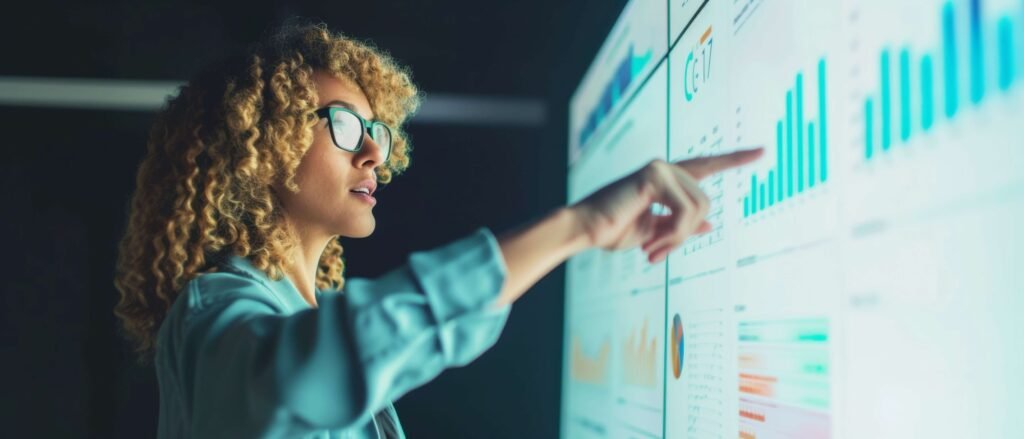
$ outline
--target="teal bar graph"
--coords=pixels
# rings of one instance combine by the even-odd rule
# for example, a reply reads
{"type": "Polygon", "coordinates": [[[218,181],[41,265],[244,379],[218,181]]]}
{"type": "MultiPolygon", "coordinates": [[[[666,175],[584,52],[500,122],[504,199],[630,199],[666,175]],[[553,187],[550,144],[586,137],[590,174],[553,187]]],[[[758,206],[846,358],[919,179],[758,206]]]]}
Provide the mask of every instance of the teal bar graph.
{"type": "Polygon", "coordinates": [[[804,192],[804,176],[805,162],[804,158],[803,131],[804,124],[803,115],[803,73],[798,73],[796,77],[796,98],[795,102],[796,112],[796,120],[794,123],[794,128],[796,135],[797,165],[798,166],[796,175],[797,183],[797,192],[804,192]]]}
{"type": "Polygon", "coordinates": [[[970,94],[972,103],[977,104],[981,102],[985,94],[984,46],[982,40],[981,17],[981,0],[970,0],[970,12],[969,16],[970,36],[970,65],[971,79],[970,94]]]}
{"type": "Polygon", "coordinates": [[[790,171],[785,174],[785,179],[787,188],[786,193],[787,197],[792,197],[794,194],[794,185],[793,172],[794,168],[793,127],[793,100],[792,91],[786,93],[786,125],[785,129],[786,141],[786,153],[787,158],[786,168],[790,171]]]}
{"type": "Polygon", "coordinates": [[[1005,90],[1009,89],[1013,82],[1015,75],[1015,67],[1016,60],[1015,56],[1013,24],[1012,19],[1008,17],[1001,17],[997,25],[999,64],[999,86],[1001,90],[1005,90]]]}
{"type": "Polygon", "coordinates": [[[812,122],[808,123],[807,148],[808,158],[807,156],[808,170],[807,182],[809,188],[814,187],[816,182],[815,175],[815,141],[814,134],[815,136],[814,123],[812,122]]]}
{"type": "Polygon", "coordinates": [[[900,71],[900,135],[901,141],[905,142],[910,139],[911,131],[911,88],[910,79],[911,75],[910,68],[910,54],[908,49],[902,49],[899,57],[900,71]]]}
{"type": "Polygon", "coordinates": [[[864,135],[865,143],[865,159],[871,159],[874,154],[874,119],[873,102],[871,98],[868,98],[865,103],[865,107],[864,111],[865,115],[864,121],[865,131],[864,135]]]}
{"type": "MultiPolygon", "coordinates": [[[[823,58],[817,62],[817,88],[812,85],[805,90],[804,84],[805,72],[796,72],[792,88],[785,91],[785,99],[778,108],[783,117],[775,121],[775,133],[776,161],[775,166],[767,171],[763,178],[755,174],[751,174],[749,193],[743,197],[744,218],[754,217],[766,210],[777,207],[814,187],[819,186],[827,180],[828,154],[827,110],[828,106],[827,87],[827,61],[823,58]],[[816,90],[818,97],[812,96],[816,90]]],[[[814,80],[808,75],[808,84],[815,84],[814,80]]]]}
{"type": "Polygon", "coordinates": [[[888,150],[891,145],[891,90],[890,81],[891,77],[890,62],[890,55],[889,50],[884,50],[881,55],[880,61],[881,69],[880,76],[881,88],[880,111],[881,122],[880,126],[881,132],[881,149],[888,150]]]}
{"type": "Polygon", "coordinates": [[[958,8],[953,1],[946,1],[937,15],[940,39],[936,43],[938,51],[924,54],[916,64],[911,62],[914,57],[909,47],[902,47],[897,54],[896,66],[893,66],[893,55],[888,47],[881,48],[879,59],[879,88],[877,94],[865,97],[864,112],[864,158],[869,161],[890,150],[893,140],[893,123],[899,124],[899,142],[909,143],[918,132],[924,133],[934,129],[937,122],[951,123],[961,111],[960,98],[967,95],[972,108],[1000,95],[988,90],[1008,91],[1022,78],[1017,71],[1022,50],[1020,36],[1015,28],[1024,22],[1024,14],[1001,16],[993,22],[985,22],[982,0],[963,0],[968,8],[958,8]],[[940,98],[946,118],[936,121],[936,105],[940,98]],[[893,91],[898,92],[899,108],[893,108],[893,91]],[[996,79],[994,85],[988,86],[985,79],[996,79]],[[936,75],[941,75],[941,84],[936,88],[936,75]],[[896,78],[898,90],[893,90],[892,78],[896,78]],[[966,72],[965,82],[961,82],[961,72],[966,72]],[[921,130],[914,130],[919,119],[921,130]],[[961,48],[966,48],[965,56],[961,56],[961,48]]]}
{"type": "Polygon", "coordinates": [[[783,200],[784,194],[782,177],[789,168],[784,166],[785,164],[783,152],[783,147],[784,143],[783,136],[783,123],[781,120],[777,122],[777,141],[776,145],[777,153],[777,160],[776,175],[778,175],[777,188],[777,197],[780,202],[783,200]]]}
{"type": "Polygon", "coordinates": [[[954,7],[951,2],[944,5],[942,13],[942,21],[943,49],[944,57],[943,61],[945,86],[944,88],[945,96],[945,114],[947,118],[951,118],[956,114],[958,107],[958,71],[957,45],[956,41],[954,7]]]}
{"type": "Polygon", "coordinates": [[[758,205],[757,200],[758,192],[757,187],[758,187],[756,175],[751,175],[751,191],[749,197],[751,209],[750,210],[752,215],[758,212],[758,205]]]}
{"type": "Polygon", "coordinates": [[[930,129],[934,122],[934,101],[933,64],[932,58],[929,54],[922,57],[920,65],[921,83],[921,122],[922,130],[926,131],[930,129]]]}

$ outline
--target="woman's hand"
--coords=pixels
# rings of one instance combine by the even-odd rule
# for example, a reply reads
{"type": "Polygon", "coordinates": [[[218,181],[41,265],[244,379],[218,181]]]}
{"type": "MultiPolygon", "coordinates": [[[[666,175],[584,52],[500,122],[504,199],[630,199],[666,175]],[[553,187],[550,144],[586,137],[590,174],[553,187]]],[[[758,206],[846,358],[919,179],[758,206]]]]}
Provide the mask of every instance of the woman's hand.
{"type": "Polygon", "coordinates": [[[670,164],[663,161],[655,161],[634,173],[606,186],[575,205],[558,209],[539,221],[503,235],[498,241],[506,267],[506,281],[495,303],[499,306],[513,303],[544,275],[573,255],[590,247],[597,246],[607,249],[625,249],[641,244],[652,262],[660,261],[691,234],[710,231],[711,225],[704,221],[710,202],[697,183],[701,179],[719,171],[751,162],[762,155],[763,149],[750,150],[670,164]],[[653,203],[661,203],[672,211],[667,215],[656,215],[650,211],[653,203]]]}
{"type": "Polygon", "coordinates": [[[763,147],[726,154],[671,163],[656,159],[634,173],[604,187],[571,207],[577,214],[592,246],[613,250],[631,248],[641,244],[651,263],[659,262],[691,235],[709,232],[712,226],[705,219],[711,202],[697,184],[701,179],[723,170],[752,162],[763,154],[763,147]],[[671,211],[666,215],[655,214],[652,210],[652,203],[662,204],[671,211]]]}

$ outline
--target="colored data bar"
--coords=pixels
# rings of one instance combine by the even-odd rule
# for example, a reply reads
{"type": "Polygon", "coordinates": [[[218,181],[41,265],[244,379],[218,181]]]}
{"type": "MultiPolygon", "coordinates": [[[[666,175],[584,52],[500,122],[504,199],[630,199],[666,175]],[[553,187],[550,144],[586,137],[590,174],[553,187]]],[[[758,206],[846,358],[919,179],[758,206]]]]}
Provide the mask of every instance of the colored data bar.
{"type": "Polygon", "coordinates": [[[589,112],[579,136],[579,145],[583,146],[592,136],[611,113],[619,101],[625,98],[628,89],[651,60],[654,53],[650,50],[638,57],[634,55],[634,47],[630,45],[625,55],[618,65],[612,78],[605,87],[601,97],[594,108],[589,112]]]}
{"type": "Polygon", "coordinates": [[[763,402],[749,398],[741,397],[739,401],[739,439],[755,439],[759,437],[772,438],[831,438],[831,420],[828,412],[763,402]]]}
{"type": "Polygon", "coordinates": [[[739,391],[744,394],[775,399],[781,402],[822,409],[829,407],[829,325],[826,319],[815,318],[811,319],[794,319],[748,322],[740,322],[738,329],[738,340],[739,391]]]}
{"type": "Polygon", "coordinates": [[[821,319],[794,319],[779,321],[741,322],[738,327],[738,342],[764,342],[779,343],[802,342],[827,342],[829,329],[827,320],[821,319]]]}
{"type": "Polygon", "coordinates": [[[830,368],[830,323],[826,317],[796,317],[785,319],[738,322],[737,331],[737,359],[739,403],[739,429],[754,437],[761,435],[776,437],[826,437],[831,428],[829,414],[831,405],[830,368]]]}
{"type": "Polygon", "coordinates": [[[805,80],[802,72],[796,75],[793,89],[786,92],[785,117],[776,122],[776,166],[768,172],[764,180],[759,179],[756,174],[751,176],[750,191],[744,199],[744,218],[748,218],[796,196],[815,186],[828,180],[829,172],[828,161],[827,64],[824,58],[818,61],[817,72],[817,121],[807,118],[805,112],[805,80]]]}
{"type": "Polygon", "coordinates": [[[939,15],[941,30],[940,57],[936,59],[932,54],[925,53],[916,58],[908,47],[901,47],[895,57],[890,48],[882,49],[879,60],[880,88],[877,96],[868,96],[864,101],[864,158],[869,161],[892,147],[894,139],[892,125],[895,119],[899,125],[899,142],[908,143],[917,132],[928,132],[935,124],[935,87],[936,63],[941,63],[941,87],[943,111],[946,120],[954,119],[961,110],[960,96],[967,96],[971,105],[979,105],[994,93],[988,93],[986,51],[993,49],[998,91],[1008,91],[1019,78],[1017,71],[1018,38],[1015,27],[1017,22],[1012,16],[1003,15],[990,27],[983,22],[983,5],[981,0],[969,0],[967,27],[966,31],[957,27],[958,10],[952,1],[945,2],[939,15]],[[967,61],[967,82],[962,81],[960,63],[963,59],[967,61]],[[892,104],[894,93],[898,93],[899,105],[896,109],[892,104]],[[960,46],[958,38],[966,34],[967,44],[960,46]],[[965,58],[959,53],[961,47],[966,47],[969,52],[965,58]],[[915,78],[919,81],[917,96],[913,96],[915,78]],[[894,92],[892,83],[893,77],[897,78],[894,92]],[[960,90],[966,82],[968,90],[960,90]],[[916,75],[912,70],[916,66],[916,75]]]}

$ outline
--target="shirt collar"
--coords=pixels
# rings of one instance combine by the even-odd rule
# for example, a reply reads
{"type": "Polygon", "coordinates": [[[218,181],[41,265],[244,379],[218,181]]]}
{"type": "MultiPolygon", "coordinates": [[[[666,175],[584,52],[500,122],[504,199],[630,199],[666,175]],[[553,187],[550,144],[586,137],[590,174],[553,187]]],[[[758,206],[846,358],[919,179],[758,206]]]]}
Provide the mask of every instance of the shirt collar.
{"type": "MultiPolygon", "coordinates": [[[[251,261],[247,258],[232,254],[223,262],[223,265],[245,274],[253,278],[267,287],[284,307],[290,311],[295,312],[312,307],[302,298],[300,293],[288,276],[284,275],[278,280],[272,280],[261,270],[253,265],[251,261]]],[[[318,289],[315,294],[319,303],[320,293],[318,289]]]]}

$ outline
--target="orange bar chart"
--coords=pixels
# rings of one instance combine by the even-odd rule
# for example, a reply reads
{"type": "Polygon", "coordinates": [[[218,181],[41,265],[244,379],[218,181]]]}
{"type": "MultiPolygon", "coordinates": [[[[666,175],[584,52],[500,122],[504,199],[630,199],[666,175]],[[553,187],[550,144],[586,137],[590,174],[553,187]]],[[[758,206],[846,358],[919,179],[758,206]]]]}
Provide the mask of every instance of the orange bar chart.
{"type": "Polygon", "coordinates": [[[610,343],[606,340],[601,344],[596,354],[590,356],[585,352],[581,342],[578,337],[574,337],[573,340],[570,375],[574,380],[582,383],[595,384],[605,384],[607,377],[607,372],[610,354],[610,343]]]}
{"type": "Polygon", "coordinates": [[[648,337],[648,321],[645,319],[640,330],[631,331],[623,346],[623,376],[625,384],[652,388],[659,384],[656,373],[658,345],[658,336],[648,337]]]}

